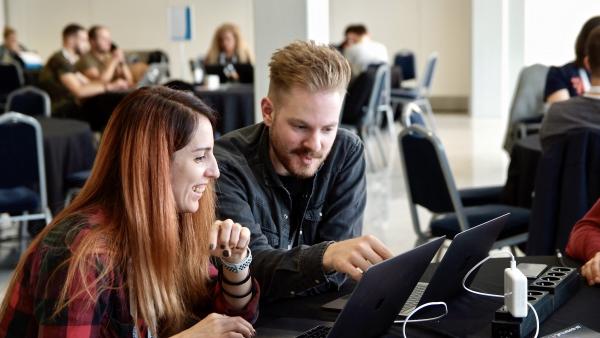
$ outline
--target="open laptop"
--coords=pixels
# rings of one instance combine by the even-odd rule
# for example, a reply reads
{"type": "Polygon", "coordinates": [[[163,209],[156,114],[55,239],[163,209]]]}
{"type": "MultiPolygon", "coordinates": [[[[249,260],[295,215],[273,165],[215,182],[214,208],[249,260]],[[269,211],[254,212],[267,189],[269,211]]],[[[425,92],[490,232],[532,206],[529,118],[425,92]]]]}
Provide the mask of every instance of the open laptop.
{"type": "MultiPolygon", "coordinates": [[[[487,256],[499,234],[506,224],[509,214],[505,214],[501,216],[464,231],[456,235],[429,282],[421,282],[417,283],[409,298],[403,306],[400,315],[407,316],[413,309],[422,304],[435,301],[446,301],[452,298],[462,290],[462,280],[468,271],[476,264],[487,256]]],[[[341,310],[349,299],[345,296],[323,305],[322,309],[341,310]]]]}
{"type": "Polygon", "coordinates": [[[220,81],[221,83],[225,83],[229,81],[229,80],[226,74],[228,67],[232,67],[238,74],[240,83],[253,83],[254,75],[254,70],[252,64],[232,64],[230,65],[204,65],[205,70],[206,74],[219,75],[220,81]]]}
{"type": "MultiPolygon", "coordinates": [[[[366,338],[379,337],[386,332],[393,323],[402,305],[409,296],[411,291],[417,283],[437,251],[444,241],[444,236],[436,239],[395,257],[375,265],[368,269],[363,275],[332,327],[326,326],[318,326],[296,337],[324,337],[331,338],[362,337],[366,338]]],[[[259,336],[270,336],[268,330],[259,328],[259,336]]],[[[279,331],[277,337],[287,336],[279,331]]]]}

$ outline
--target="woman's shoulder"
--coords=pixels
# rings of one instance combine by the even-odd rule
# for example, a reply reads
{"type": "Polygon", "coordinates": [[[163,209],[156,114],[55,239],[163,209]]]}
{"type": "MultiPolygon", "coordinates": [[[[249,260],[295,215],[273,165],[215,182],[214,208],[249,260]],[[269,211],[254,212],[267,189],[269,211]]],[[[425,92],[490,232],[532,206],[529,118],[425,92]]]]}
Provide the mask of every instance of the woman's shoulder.
{"type": "Polygon", "coordinates": [[[74,213],[65,216],[58,220],[39,242],[40,250],[45,251],[51,250],[58,251],[66,250],[71,252],[75,251],[78,246],[85,237],[98,225],[104,220],[100,213],[74,213]]]}

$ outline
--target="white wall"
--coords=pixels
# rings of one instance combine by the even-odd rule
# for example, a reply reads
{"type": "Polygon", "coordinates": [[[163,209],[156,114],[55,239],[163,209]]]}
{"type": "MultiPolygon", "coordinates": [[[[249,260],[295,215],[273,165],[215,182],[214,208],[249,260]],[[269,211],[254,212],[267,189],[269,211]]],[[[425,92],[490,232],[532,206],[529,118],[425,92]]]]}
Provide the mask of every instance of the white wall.
{"type": "Polygon", "coordinates": [[[525,52],[524,59],[525,65],[540,63],[550,65],[561,65],[575,59],[574,46],[577,35],[582,26],[590,17],[600,15],[600,0],[579,0],[575,1],[565,0],[526,0],[525,5],[525,52]]]}
{"type": "Polygon", "coordinates": [[[364,23],[370,31],[372,38],[386,45],[392,62],[393,55],[401,49],[410,49],[416,53],[417,63],[417,77],[421,73],[428,55],[435,50],[439,52],[439,61],[433,83],[432,96],[470,96],[471,34],[471,0],[330,0],[330,39],[335,42],[341,42],[346,25],[353,23],[364,23]]]}
{"type": "Polygon", "coordinates": [[[0,27],[4,27],[5,25],[5,0],[0,0],[0,27]]]}
{"type": "MultiPolygon", "coordinates": [[[[173,75],[179,75],[180,69],[179,44],[169,41],[167,22],[167,8],[172,5],[190,4],[193,8],[195,26],[192,43],[185,43],[186,59],[206,53],[216,27],[226,21],[238,24],[249,46],[253,46],[254,30],[252,12],[252,2],[245,0],[192,0],[188,1],[166,0],[32,0],[3,0],[8,2],[8,22],[18,30],[20,38],[26,46],[38,51],[44,59],[60,47],[62,29],[67,23],[76,22],[88,27],[94,24],[106,25],[112,32],[114,41],[124,49],[152,49],[161,48],[168,53],[172,62],[173,75]]],[[[184,68],[186,72],[185,76],[190,80],[187,62],[184,68]]]]}

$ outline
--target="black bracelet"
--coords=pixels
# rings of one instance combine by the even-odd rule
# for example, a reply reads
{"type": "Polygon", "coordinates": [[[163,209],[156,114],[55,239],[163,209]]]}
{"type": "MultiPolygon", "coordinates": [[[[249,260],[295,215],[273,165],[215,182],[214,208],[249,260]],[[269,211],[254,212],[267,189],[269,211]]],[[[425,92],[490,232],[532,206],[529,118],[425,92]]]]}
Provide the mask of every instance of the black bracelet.
{"type": "Polygon", "coordinates": [[[251,274],[249,272],[247,275],[242,281],[238,282],[232,282],[225,278],[225,276],[221,270],[219,277],[220,275],[220,280],[223,285],[223,283],[225,284],[235,286],[239,286],[244,284],[251,278],[251,274]]]}
{"type": "Polygon", "coordinates": [[[250,295],[254,292],[254,288],[252,286],[249,291],[246,294],[242,295],[236,295],[229,292],[224,288],[222,288],[223,293],[228,296],[233,298],[237,298],[239,299],[244,298],[250,295]]]}

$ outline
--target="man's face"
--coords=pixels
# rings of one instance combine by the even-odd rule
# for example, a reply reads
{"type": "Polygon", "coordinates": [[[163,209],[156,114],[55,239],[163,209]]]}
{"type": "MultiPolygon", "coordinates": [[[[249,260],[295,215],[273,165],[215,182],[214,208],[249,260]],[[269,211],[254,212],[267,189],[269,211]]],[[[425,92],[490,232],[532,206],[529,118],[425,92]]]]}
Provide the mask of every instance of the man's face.
{"type": "Polygon", "coordinates": [[[261,105],[265,124],[269,127],[270,143],[270,156],[274,169],[279,175],[306,178],[313,176],[329,154],[336,136],[343,99],[344,95],[342,91],[323,91],[312,93],[302,88],[294,87],[288,92],[279,93],[278,99],[274,102],[268,97],[262,100],[261,105]]]}
{"type": "Polygon", "coordinates": [[[81,55],[82,55],[88,51],[89,51],[89,45],[88,36],[85,30],[80,30],[74,37],[74,49],[76,54],[81,55]]]}
{"type": "Polygon", "coordinates": [[[93,50],[99,53],[106,53],[110,52],[112,41],[111,35],[107,28],[99,28],[96,32],[96,36],[95,40],[91,41],[93,50]]]}
{"type": "Polygon", "coordinates": [[[358,34],[351,32],[350,32],[346,34],[346,40],[348,44],[348,46],[350,46],[359,42],[360,41],[360,37],[358,34]]]}
{"type": "Polygon", "coordinates": [[[7,48],[12,51],[16,52],[19,51],[19,47],[16,33],[12,33],[7,36],[4,42],[7,48]]]}

